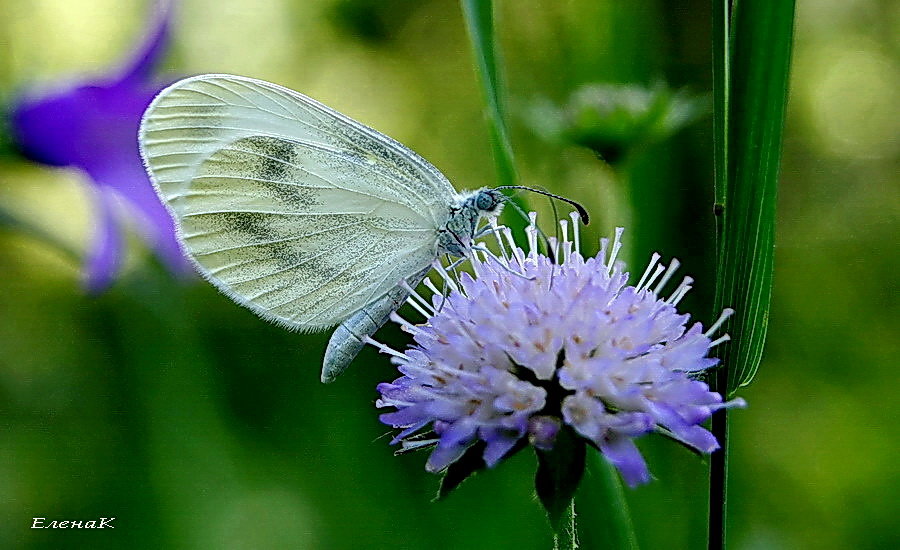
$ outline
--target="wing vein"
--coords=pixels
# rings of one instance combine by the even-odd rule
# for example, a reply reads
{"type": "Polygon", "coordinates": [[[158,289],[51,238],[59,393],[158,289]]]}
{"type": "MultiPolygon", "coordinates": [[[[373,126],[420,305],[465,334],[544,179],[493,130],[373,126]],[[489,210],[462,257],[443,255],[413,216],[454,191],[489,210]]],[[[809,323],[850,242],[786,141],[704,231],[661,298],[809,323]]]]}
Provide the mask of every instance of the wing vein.
{"type": "MultiPolygon", "coordinates": [[[[326,234],[336,230],[356,226],[366,222],[364,220],[360,220],[355,222],[351,223],[324,229],[310,233],[298,235],[292,235],[291,237],[269,241],[254,243],[248,243],[219,249],[208,252],[198,252],[194,253],[197,257],[207,256],[229,251],[281,243],[303,240],[314,236],[326,234]]],[[[200,236],[206,236],[201,234],[193,237],[200,236]]]]}
{"type": "MultiPolygon", "coordinates": [[[[270,307],[269,310],[275,310],[297,301],[301,299],[305,298],[325,285],[333,281],[340,276],[346,273],[358,264],[362,258],[376,246],[379,242],[375,241],[359,254],[357,261],[350,263],[340,270],[331,275],[331,277],[321,283],[319,287],[310,290],[292,298],[286,301],[270,307]]],[[[287,318],[293,322],[302,312],[298,312],[287,318]]],[[[271,289],[264,294],[284,288],[280,287],[275,289],[271,289]]]]}

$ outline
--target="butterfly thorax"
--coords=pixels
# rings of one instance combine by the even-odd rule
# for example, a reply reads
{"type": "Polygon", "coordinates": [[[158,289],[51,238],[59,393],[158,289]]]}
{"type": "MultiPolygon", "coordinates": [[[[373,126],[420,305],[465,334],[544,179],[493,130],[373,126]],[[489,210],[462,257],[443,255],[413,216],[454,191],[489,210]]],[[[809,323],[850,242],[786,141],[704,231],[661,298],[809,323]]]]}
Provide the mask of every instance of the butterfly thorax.
{"type": "Polygon", "coordinates": [[[497,215],[502,208],[504,197],[502,193],[496,190],[483,188],[467,194],[460,194],[456,205],[452,207],[450,216],[446,224],[438,232],[439,238],[438,242],[439,252],[461,257],[466,256],[472,246],[477,225],[481,218],[497,215]]]}

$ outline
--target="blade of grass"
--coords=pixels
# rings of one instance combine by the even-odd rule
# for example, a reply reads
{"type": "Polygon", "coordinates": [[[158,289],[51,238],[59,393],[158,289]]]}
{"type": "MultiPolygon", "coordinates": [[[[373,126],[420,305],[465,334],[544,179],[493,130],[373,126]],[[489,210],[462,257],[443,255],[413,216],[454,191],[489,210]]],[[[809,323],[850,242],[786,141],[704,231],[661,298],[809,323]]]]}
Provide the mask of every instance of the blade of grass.
{"type": "Polygon", "coordinates": [[[719,266],[717,277],[717,308],[732,307],[737,311],[730,321],[729,331],[733,339],[722,348],[724,363],[728,365],[729,381],[719,389],[730,395],[739,387],[749,384],[756,373],[762,354],[766,333],[771,292],[774,242],[775,204],[793,34],[794,0],[735,1],[732,18],[730,63],[725,64],[729,79],[726,101],[727,113],[723,126],[726,151],[723,159],[726,182],[717,177],[717,202],[723,207],[720,215],[719,266]]]}
{"type": "MultiPolygon", "coordinates": [[[[714,70],[716,201],[718,252],[716,310],[731,307],[737,311],[728,325],[732,340],[718,350],[724,366],[717,371],[710,385],[717,391],[728,397],[739,387],[749,384],[757,371],[765,342],[772,285],[776,193],[793,36],[794,0],[715,0],[713,28],[714,70]]],[[[710,488],[709,548],[724,548],[727,501],[728,421],[723,409],[712,417],[712,431],[723,448],[711,457],[710,488]]]]}
{"type": "Polygon", "coordinates": [[[639,547],[623,485],[618,473],[614,466],[598,452],[592,454],[592,459],[589,463],[590,471],[596,479],[600,489],[599,493],[606,499],[607,509],[603,511],[609,531],[609,547],[625,550],[639,550],[639,547]]]}
{"type": "MultiPolygon", "coordinates": [[[[463,16],[472,45],[485,103],[490,137],[497,178],[498,186],[517,185],[517,178],[511,145],[505,119],[499,55],[494,33],[493,6],[491,0],[460,0],[463,16]]],[[[526,222],[516,216],[511,215],[505,220],[516,235],[521,235],[526,222]]],[[[512,200],[527,212],[527,202],[515,195],[512,200]]]]}
{"type": "Polygon", "coordinates": [[[498,57],[494,33],[492,1],[488,0],[460,0],[468,32],[472,43],[486,107],[491,141],[499,185],[516,185],[516,177],[511,146],[505,122],[503,105],[502,88],[498,71],[498,57]]]}

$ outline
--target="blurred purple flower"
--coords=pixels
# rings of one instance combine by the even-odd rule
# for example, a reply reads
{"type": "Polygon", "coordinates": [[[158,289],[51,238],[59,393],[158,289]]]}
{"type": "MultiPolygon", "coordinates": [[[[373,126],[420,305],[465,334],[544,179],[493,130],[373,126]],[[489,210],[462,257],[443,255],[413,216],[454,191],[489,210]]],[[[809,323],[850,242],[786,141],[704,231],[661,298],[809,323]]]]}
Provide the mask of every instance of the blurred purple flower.
{"type": "Polygon", "coordinates": [[[598,449],[632,487],[650,480],[650,473],[633,439],[656,431],[706,454],[718,449],[718,441],[701,425],[718,408],[745,406],[741,398],[726,402],[698,378],[719,360],[706,356],[711,348],[728,338],[711,336],[731,313],[728,309],[705,331],[699,322],[688,327],[688,315],[678,313],[676,306],[690,288],[692,280],[687,276],[667,298],[660,295],[679,265],[674,259],[666,268],[655,254],[637,285],[629,285],[623,262],[616,262],[622,229],[617,230],[613,244],[603,238],[598,256],[585,259],[580,252],[576,215],[574,238],[569,241],[567,221],[562,222],[563,243],[550,239],[554,259],[539,253],[534,218],[528,228],[529,252],[517,248],[508,229],[500,228],[501,254],[472,254],[474,278],[465,273],[456,277],[440,269],[451,292],[445,297],[426,279],[425,283],[434,293],[430,301],[413,294],[418,309],[428,315],[424,325],[413,325],[396,314],[391,317],[413,336],[415,344],[402,353],[370,340],[384,352],[390,353],[403,376],[392,382],[379,384],[379,406],[397,409],[382,415],[381,422],[402,430],[393,440],[406,448],[434,447],[427,464],[428,471],[442,471],[479,443],[483,448],[482,459],[489,468],[528,442],[541,451],[553,448],[559,430],[566,430],[598,449]]]}
{"type": "Polygon", "coordinates": [[[94,184],[92,192],[97,213],[94,231],[85,267],[86,287],[92,291],[102,290],[110,284],[120,268],[122,254],[124,214],[133,216],[141,233],[172,272],[180,274],[191,271],[175,239],[173,222],[156,195],[145,171],[139,154],[137,135],[142,114],[155,95],[168,83],[154,78],[154,69],[165,52],[169,37],[171,8],[168,1],[161,1],[157,6],[145,38],[121,68],[91,81],[60,87],[53,92],[22,98],[13,105],[10,115],[13,138],[24,155],[33,161],[52,166],[79,168],[88,174],[94,184]],[[127,206],[127,213],[121,211],[120,206],[127,206]]]}

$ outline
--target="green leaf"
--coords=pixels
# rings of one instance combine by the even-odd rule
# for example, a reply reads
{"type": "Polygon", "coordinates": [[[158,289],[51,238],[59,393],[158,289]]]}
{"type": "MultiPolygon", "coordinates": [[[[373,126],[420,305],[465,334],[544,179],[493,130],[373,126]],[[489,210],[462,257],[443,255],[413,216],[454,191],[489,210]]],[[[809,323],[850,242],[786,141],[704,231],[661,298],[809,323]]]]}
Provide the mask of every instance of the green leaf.
{"type": "Polygon", "coordinates": [[[555,532],[560,532],[563,517],[572,502],[576,490],[583,476],[585,466],[586,444],[568,427],[561,430],[558,434],[552,450],[546,451],[536,449],[538,460],[538,468],[535,481],[537,494],[548,515],[549,520],[555,532]]]}
{"type": "MultiPolygon", "coordinates": [[[[772,286],[774,246],[775,205],[793,35],[794,0],[715,0],[713,6],[713,70],[714,94],[715,183],[718,249],[716,308],[732,307],[736,312],[727,326],[733,340],[719,347],[718,354],[723,361],[710,382],[712,388],[729,398],[738,387],[749,384],[757,372],[765,343],[772,286]]],[[[723,449],[711,456],[708,548],[725,548],[726,538],[728,446],[728,418],[725,410],[713,414],[711,430],[723,449]]]]}
{"type": "Polygon", "coordinates": [[[731,395],[737,387],[749,384],[755,375],[762,355],[767,328],[772,284],[776,192],[781,150],[793,32],[794,0],[742,0],[734,2],[729,23],[727,2],[717,2],[717,12],[722,21],[715,29],[715,71],[716,193],[719,241],[716,303],[719,309],[729,306],[737,311],[727,327],[733,339],[719,350],[725,367],[719,371],[716,389],[726,395],[731,395]]]}

